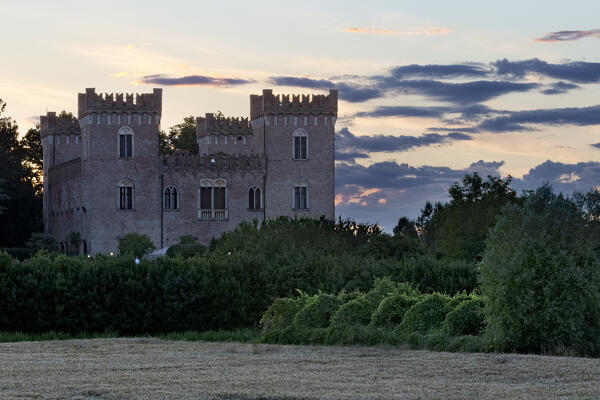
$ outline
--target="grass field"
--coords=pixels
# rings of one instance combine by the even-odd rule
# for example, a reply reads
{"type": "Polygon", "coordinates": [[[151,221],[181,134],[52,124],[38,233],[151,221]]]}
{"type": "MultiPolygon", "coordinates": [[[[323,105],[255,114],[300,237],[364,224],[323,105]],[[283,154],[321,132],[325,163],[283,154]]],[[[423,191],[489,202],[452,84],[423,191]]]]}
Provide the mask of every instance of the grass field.
{"type": "Polygon", "coordinates": [[[0,399],[237,399],[293,399],[316,398],[339,399],[546,399],[600,398],[600,359],[517,355],[441,353],[407,350],[395,347],[324,347],[170,341],[151,338],[115,339],[99,339],[0,343],[0,399]]]}

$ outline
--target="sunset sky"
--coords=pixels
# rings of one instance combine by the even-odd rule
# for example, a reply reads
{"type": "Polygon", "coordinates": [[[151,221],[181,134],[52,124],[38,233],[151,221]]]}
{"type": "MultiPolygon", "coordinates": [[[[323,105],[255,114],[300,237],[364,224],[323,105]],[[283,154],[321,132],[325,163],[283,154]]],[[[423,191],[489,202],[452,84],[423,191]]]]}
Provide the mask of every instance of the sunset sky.
{"type": "Polygon", "coordinates": [[[548,180],[557,191],[587,190],[600,184],[600,8],[600,1],[511,1],[495,2],[467,1],[392,1],[212,2],[190,1],[15,2],[2,0],[2,57],[0,63],[0,98],[8,104],[5,113],[18,121],[22,134],[47,111],[77,111],[77,93],[91,86],[102,92],[151,92],[153,87],[163,87],[163,130],[181,121],[185,116],[220,111],[229,116],[249,116],[249,95],[271,87],[275,93],[325,93],[330,88],[340,88],[339,116],[336,128],[336,214],[366,222],[378,222],[390,231],[400,216],[416,217],[425,201],[447,200],[447,187],[471,171],[513,177],[515,189],[533,189],[548,180]]]}

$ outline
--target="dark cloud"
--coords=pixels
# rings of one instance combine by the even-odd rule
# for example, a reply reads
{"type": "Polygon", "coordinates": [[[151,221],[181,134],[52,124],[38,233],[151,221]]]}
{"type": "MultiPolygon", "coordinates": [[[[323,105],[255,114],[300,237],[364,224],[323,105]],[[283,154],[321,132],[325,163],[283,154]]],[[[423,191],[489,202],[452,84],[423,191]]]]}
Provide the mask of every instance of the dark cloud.
{"type": "Polygon", "coordinates": [[[336,150],[335,156],[335,160],[338,161],[350,162],[354,162],[356,158],[369,158],[369,155],[367,153],[354,151],[338,151],[336,150]]]}
{"type": "Polygon", "coordinates": [[[550,87],[542,91],[543,94],[549,95],[562,94],[567,92],[570,90],[580,88],[580,86],[575,84],[568,83],[561,81],[554,83],[550,85],[550,87]]]}
{"type": "Polygon", "coordinates": [[[486,68],[481,65],[471,64],[432,65],[424,65],[410,64],[412,65],[399,66],[395,67],[390,70],[391,75],[398,79],[415,78],[420,78],[441,79],[448,78],[471,77],[485,77],[490,73],[489,68],[486,68]]]}
{"type": "Polygon", "coordinates": [[[592,144],[589,144],[592,146],[596,148],[600,149],[600,143],[596,143],[592,144]]]}
{"type": "MultiPolygon", "coordinates": [[[[463,169],[456,169],[440,166],[422,166],[418,167],[392,162],[380,162],[365,166],[357,164],[336,164],[336,191],[338,202],[335,212],[343,217],[351,216],[362,222],[379,222],[387,231],[391,231],[400,216],[417,217],[426,201],[448,201],[448,187],[463,178],[466,173],[478,172],[482,176],[500,176],[498,169],[504,165],[504,161],[494,161],[488,162],[480,160],[463,169]]],[[[569,195],[576,191],[587,191],[597,186],[600,181],[600,162],[584,162],[573,164],[566,164],[549,160],[532,168],[521,179],[514,178],[511,185],[518,191],[535,189],[545,183],[551,184],[555,191],[569,195]]]]}
{"type": "Polygon", "coordinates": [[[552,42],[569,41],[573,41],[589,37],[598,38],[600,39],[600,29],[594,29],[592,30],[570,30],[551,32],[546,34],[542,37],[534,39],[535,41],[544,42],[552,42]]]}
{"type": "Polygon", "coordinates": [[[335,88],[336,84],[331,81],[324,79],[314,79],[303,77],[277,76],[279,77],[270,77],[269,82],[275,85],[282,86],[287,86],[308,88],[321,89],[328,89],[335,88]]]}
{"type": "Polygon", "coordinates": [[[494,132],[527,131],[537,130],[530,125],[570,125],[583,126],[596,125],[600,124],[600,105],[587,107],[575,108],[544,109],[512,112],[506,115],[486,119],[478,125],[479,129],[494,132]]]}
{"type": "Polygon", "coordinates": [[[492,64],[496,69],[498,75],[521,79],[528,74],[535,74],[552,78],[581,83],[593,83],[600,82],[600,63],[593,63],[580,61],[557,64],[552,64],[536,58],[532,59],[519,61],[510,61],[506,59],[496,61],[492,64]]]}
{"type": "Polygon", "coordinates": [[[288,86],[317,89],[326,89],[337,88],[339,91],[339,98],[345,101],[352,102],[362,102],[377,98],[383,97],[384,93],[380,89],[373,87],[349,84],[348,83],[340,82],[335,83],[329,80],[323,79],[314,79],[302,77],[278,76],[280,77],[270,77],[269,82],[275,85],[282,86],[288,86]]]}
{"type": "Polygon", "coordinates": [[[414,117],[425,117],[440,118],[445,114],[453,111],[454,108],[437,106],[426,107],[422,106],[380,106],[371,111],[357,113],[355,116],[360,117],[387,117],[391,116],[414,117]]]}
{"type": "Polygon", "coordinates": [[[336,133],[335,141],[336,151],[346,154],[351,151],[363,153],[374,152],[397,152],[406,151],[418,147],[422,147],[436,145],[448,144],[454,141],[471,140],[471,136],[458,132],[452,132],[445,135],[434,133],[427,133],[420,136],[407,136],[403,135],[399,136],[390,135],[356,136],[345,127],[336,133]]]}
{"type": "Polygon", "coordinates": [[[377,78],[379,87],[387,90],[391,90],[406,94],[413,94],[422,95],[426,97],[452,103],[466,105],[478,103],[506,94],[514,92],[525,92],[530,91],[540,86],[535,83],[520,83],[504,81],[475,81],[460,83],[452,83],[433,80],[400,80],[390,77],[382,77],[377,78]]]}
{"type": "Polygon", "coordinates": [[[226,87],[248,84],[255,81],[236,78],[218,78],[200,75],[193,75],[175,78],[165,76],[161,74],[154,75],[145,76],[138,82],[144,84],[152,84],[168,86],[203,86],[226,87]]]}

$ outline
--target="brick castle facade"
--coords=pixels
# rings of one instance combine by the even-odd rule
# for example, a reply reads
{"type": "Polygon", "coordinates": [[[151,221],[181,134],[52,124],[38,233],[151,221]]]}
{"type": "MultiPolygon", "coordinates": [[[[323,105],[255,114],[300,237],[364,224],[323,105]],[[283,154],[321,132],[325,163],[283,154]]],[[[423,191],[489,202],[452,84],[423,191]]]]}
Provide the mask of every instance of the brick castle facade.
{"type": "Polygon", "coordinates": [[[147,234],[158,249],[177,244],[181,235],[191,234],[204,244],[226,231],[232,230],[242,221],[255,219],[261,221],[279,216],[334,217],[334,126],[337,115],[338,90],[331,90],[328,95],[274,95],[271,89],[250,97],[250,118],[223,118],[208,114],[196,119],[197,155],[180,150],[169,156],[159,154],[159,137],[162,107],[162,89],[143,94],[97,94],[93,88],[78,95],[78,119],[61,118],[51,111],[41,118],[40,124],[44,158],[44,219],[46,232],[53,234],[65,249],[69,232],[79,232],[82,240],[80,254],[118,253],[118,238],[132,232],[147,234]]]}

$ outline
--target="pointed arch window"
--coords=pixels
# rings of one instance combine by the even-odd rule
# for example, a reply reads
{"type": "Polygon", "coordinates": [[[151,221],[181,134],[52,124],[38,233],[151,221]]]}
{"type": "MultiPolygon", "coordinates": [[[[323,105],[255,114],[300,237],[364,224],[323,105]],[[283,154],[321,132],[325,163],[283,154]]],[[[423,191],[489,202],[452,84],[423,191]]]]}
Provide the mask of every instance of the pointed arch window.
{"type": "Polygon", "coordinates": [[[128,126],[124,126],[119,129],[118,133],[119,147],[119,157],[126,158],[133,157],[133,130],[128,126]]]}
{"type": "Polygon", "coordinates": [[[261,187],[253,186],[249,188],[248,193],[248,209],[253,210],[260,210],[263,208],[262,201],[262,192],[260,188],[261,187]]]}
{"type": "Polygon", "coordinates": [[[119,209],[124,210],[129,210],[133,209],[134,205],[133,198],[133,194],[134,186],[132,181],[128,179],[124,179],[120,181],[118,186],[119,192],[119,209]]]}
{"type": "Polygon", "coordinates": [[[165,189],[164,194],[164,209],[179,209],[179,193],[176,187],[172,186],[169,186],[165,189]]]}
{"type": "Polygon", "coordinates": [[[299,128],[301,129],[296,129],[293,133],[293,159],[298,160],[304,160],[308,159],[308,133],[305,129],[299,128]]]}

